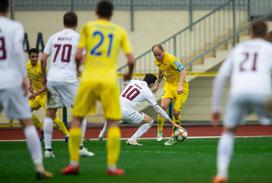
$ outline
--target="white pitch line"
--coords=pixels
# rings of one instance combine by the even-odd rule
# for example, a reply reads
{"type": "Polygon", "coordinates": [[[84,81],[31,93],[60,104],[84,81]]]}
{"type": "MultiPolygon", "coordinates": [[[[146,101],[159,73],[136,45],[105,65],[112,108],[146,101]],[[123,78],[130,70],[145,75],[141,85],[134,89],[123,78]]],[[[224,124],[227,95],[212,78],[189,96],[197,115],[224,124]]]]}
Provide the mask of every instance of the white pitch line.
{"type": "MultiPolygon", "coordinates": [[[[213,139],[220,138],[220,136],[196,136],[192,137],[188,137],[188,139],[213,139]]],[[[268,137],[266,138],[272,137],[272,135],[269,135],[265,136],[236,136],[236,138],[264,138],[268,137]]],[[[17,139],[13,140],[0,140],[0,142],[18,142],[25,141],[25,139],[17,139]]],[[[150,137],[146,138],[140,138],[140,140],[154,140],[157,138],[153,137],[150,137]]],[[[93,139],[89,139],[89,141],[99,141],[98,138],[91,138],[93,139]]],[[[64,139],[53,139],[53,141],[63,141],[64,143],[64,139]]],[[[126,140],[129,138],[121,138],[121,140],[126,140]]],[[[165,140],[168,138],[163,139],[165,140]]],[[[86,140],[88,140],[87,138],[86,140]]],[[[106,140],[105,138],[104,140],[106,140]]]]}

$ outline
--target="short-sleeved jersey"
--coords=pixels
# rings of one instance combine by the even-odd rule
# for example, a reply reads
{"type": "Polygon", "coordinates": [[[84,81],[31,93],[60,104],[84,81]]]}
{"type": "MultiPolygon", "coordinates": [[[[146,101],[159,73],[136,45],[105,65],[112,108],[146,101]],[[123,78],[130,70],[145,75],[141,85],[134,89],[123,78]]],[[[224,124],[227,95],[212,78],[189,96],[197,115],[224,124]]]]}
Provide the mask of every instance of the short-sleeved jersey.
{"type": "Polygon", "coordinates": [[[174,85],[178,85],[178,84],[180,77],[180,71],[181,71],[185,68],[183,64],[174,56],[166,52],[165,51],[163,61],[161,62],[157,60],[155,60],[155,64],[159,69],[163,75],[165,80],[168,84],[174,85]]]}
{"type": "Polygon", "coordinates": [[[124,89],[121,93],[120,96],[121,109],[124,110],[129,110],[131,109],[135,110],[137,109],[137,105],[141,103],[142,102],[146,101],[152,106],[156,105],[157,103],[154,95],[153,94],[145,81],[137,80],[131,80],[124,89]]]}
{"type": "Polygon", "coordinates": [[[238,45],[233,49],[228,58],[223,64],[218,73],[226,76],[231,77],[231,86],[230,93],[231,95],[242,94],[271,95],[271,83],[272,61],[272,44],[264,40],[260,39],[255,39],[243,42],[238,45]]]}
{"type": "Polygon", "coordinates": [[[26,64],[27,74],[32,86],[34,90],[34,91],[38,91],[43,88],[42,79],[42,74],[40,62],[39,60],[35,66],[33,66],[32,67],[31,62],[29,59],[26,64]]]}
{"type": "Polygon", "coordinates": [[[83,27],[80,34],[80,39],[78,47],[86,49],[86,59],[84,69],[82,74],[81,81],[87,81],[92,80],[105,82],[115,82],[117,76],[116,72],[117,66],[117,61],[119,53],[120,48],[122,48],[125,54],[131,53],[132,49],[127,34],[125,30],[119,26],[109,21],[99,19],[99,20],[87,22],[83,27]]]}
{"type": "Polygon", "coordinates": [[[0,89],[12,87],[21,85],[22,79],[22,74],[18,69],[18,64],[22,64],[25,65],[25,61],[24,63],[18,63],[19,61],[17,60],[25,60],[25,58],[23,58],[19,59],[18,52],[21,52],[23,56],[23,51],[22,46],[19,51],[18,48],[18,44],[23,44],[23,37],[24,33],[23,26],[19,23],[17,22],[1,16],[0,19],[0,89]]]}
{"type": "Polygon", "coordinates": [[[47,78],[48,81],[69,82],[73,82],[77,81],[77,74],[75,56],[77,48],[77,46],[79,38],[79,33],[71,29],[67,28],[56,33],[50,37],[48,41],[44,50],[44,54],[45,53],[50,56],[50,60],[48,69],[47,78]]]}

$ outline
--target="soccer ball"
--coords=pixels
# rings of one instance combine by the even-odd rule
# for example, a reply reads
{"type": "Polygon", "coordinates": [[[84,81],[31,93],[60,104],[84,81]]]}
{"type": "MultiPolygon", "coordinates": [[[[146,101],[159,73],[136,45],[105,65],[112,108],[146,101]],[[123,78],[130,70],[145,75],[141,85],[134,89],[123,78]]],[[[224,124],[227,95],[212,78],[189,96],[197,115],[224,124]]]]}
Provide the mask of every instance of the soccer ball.
{"type": "Polygon", "coordinates": [[[175,140],[180,141],[178,142],[182,142],[187,139],[188,135],[188,133],[186,129],[184,128],[180,128],[182,129],[177,128],[174,133],[174,136],[175,140]]]}

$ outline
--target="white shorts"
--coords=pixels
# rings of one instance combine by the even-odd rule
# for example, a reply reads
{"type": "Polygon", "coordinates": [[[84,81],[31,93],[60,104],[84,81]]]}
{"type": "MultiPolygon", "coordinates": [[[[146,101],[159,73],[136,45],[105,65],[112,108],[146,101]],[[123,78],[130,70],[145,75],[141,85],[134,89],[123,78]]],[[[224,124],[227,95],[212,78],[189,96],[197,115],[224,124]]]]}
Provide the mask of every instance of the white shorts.
{"type": "Polygon", "coordinates": [[[141,123],[144,119],[144,113],[139,112],[135,110],[125,110],[127,111],[122,110],[122,121],[125,122],[131,123],[133,124],[137,124],[141,123]]]}
{"type": "Polygon", "coordinates": [[[74,104],[74,100],[78,89],[78,82],[71,83],[63,82],[55,82],[49,81],[47,84],[47,91],[48,89],[47,96],[47,108],[51,109],[65,107],[70,107],[74,104]]]}
{"type": "Polygon", "coordinates": [[[19,119],[17,120],[26,119],[30,119],[32,115],[31,112],[28,102],[28,100],[26,96],[24,96],[24,93],[20,85],[15,87],[4,89],[0,89],[0,112],[4,111],[8,118],[13,119],[19,119]]]}
{"type": "Polygon", "coordinates": [[[244,123],[244,118],[248,115],[254,113],[257,115],[259,120],[261,124],[267,125],[271,123],[271,117],[268,110],[267,109],[267,103],[270,96],[266,96],[248,95],[239,95],[235,96],[230,96],[227,107],[226,108],[224,120],[224,126],[228,128],[232,128],[244,123]]]}

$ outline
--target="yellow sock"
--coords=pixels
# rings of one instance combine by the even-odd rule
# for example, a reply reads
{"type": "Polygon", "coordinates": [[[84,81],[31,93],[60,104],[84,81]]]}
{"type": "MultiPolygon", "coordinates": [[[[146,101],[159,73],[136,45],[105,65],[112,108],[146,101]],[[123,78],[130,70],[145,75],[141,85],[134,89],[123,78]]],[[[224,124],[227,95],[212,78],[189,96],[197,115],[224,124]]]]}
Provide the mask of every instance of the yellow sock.
{"type": "MultiPolygon", "coordinates": [[[[179,125],[181,125],[181,116],[180,116],[176,119],[177,118],[173,117],[173,122],[179,125]]],[[[173,126],[172,131],[172,137],[174,134],[174,132],[176,128],[173,126]]]]}
{"type": "Polygon", "coordinates": [[[54,122],[57,126],[60,131],[65,135],[63,136],[69,136],[69,133],[65,125],[64,126],[64,122],[58,117],[57,116],[54,120],[54,122]]]}
{"type": "Polygon", "coordinates": [[[79,151],[81,140],[81,136],[82,136],[81,132],[81,128],[71,128],[70,131],[70,137],[68,142],[68,146],[70,158],[71,161],[78,162],[79,160],[79,151]]]}
{"type": "Polygon", "coordinates": [[[119,158],[120,150],[120,135],[121,137],[120,128],[117,126],[113,126],[115,127],[110,127],[108,130],[107,150],[107,163],[108,167],[111,166],[116,166],[116,164],[119,158]]]}
{"type": "Polygon", "coordinates": [[[32,121],[34,125],[40,129],[42,129],[43,128],[43,124],[38,118],[36,114],[32,114],[32,121]]]}
{"type": "Polygon", "coordinates": [[[159,115],[158,114],[157,121],[157,133],[162,132],[163,132],[164,120],[165,122],[164,118],[159,115]]]}

